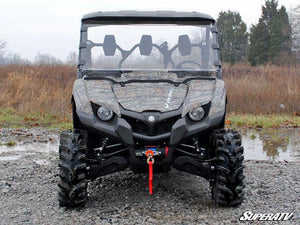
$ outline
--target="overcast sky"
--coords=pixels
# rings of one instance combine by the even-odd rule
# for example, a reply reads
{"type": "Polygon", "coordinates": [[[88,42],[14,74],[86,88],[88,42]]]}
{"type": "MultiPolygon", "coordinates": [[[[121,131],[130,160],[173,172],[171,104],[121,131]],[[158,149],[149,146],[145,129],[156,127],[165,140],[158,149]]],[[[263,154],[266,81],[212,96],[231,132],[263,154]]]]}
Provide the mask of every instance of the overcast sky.
{"type": "MultiPolygon", "coordinates": [[[[230,10],[240,12],[243,19],[250,28],[251,24],[256,24],[261,14],[261,8],[266,0],[166,0],[72,0],[1,0],[0,5],[0,41],[7,41],[7,53],[11,52],[19,54],[24,58],[33,59],[38,52],[44,54],[49,54],[64,60],[69,53],[78,49],[80,21],[81,17],[87,13],[98,11],[127,10],[166,10],[189,11],[196,11],[208,14],[217,19],[218,12],[230,10]]],[[[300,4],[299,0],[278,0],[279,6],[284,5],[288,10],[300,4]]]]}

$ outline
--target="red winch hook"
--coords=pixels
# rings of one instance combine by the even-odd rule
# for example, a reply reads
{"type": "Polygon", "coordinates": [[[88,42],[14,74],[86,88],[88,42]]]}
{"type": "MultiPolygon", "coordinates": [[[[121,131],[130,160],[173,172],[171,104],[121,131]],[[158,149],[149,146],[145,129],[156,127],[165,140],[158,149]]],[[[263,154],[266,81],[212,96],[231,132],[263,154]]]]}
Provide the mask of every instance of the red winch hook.
{"type": "Polygon", "coordinates": [[[154,154],[152,150],[147,150],[146,152],[147,162],[148,166],[149,164],[149,191],[152,196],[153,193],[153,168],[154,160],[153,156],[154,154]]]}

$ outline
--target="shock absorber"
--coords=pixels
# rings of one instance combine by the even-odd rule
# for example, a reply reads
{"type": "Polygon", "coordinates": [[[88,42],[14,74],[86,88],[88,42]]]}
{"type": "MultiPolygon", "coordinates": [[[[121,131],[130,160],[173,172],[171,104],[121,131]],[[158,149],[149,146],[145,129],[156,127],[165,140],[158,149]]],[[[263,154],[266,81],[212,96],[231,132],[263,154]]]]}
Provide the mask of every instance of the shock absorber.
{"type": "Polygon", "coordinates": [[[196,148],[197,153],[199,153],[200,152],[198,139],[197,138],[193,138],[194,145],[196,148]]]}
{"type": "Polygon", "coordinates": [[[102,142],[102,145],[100,147],[96,148],[94,148],[95,154],[96,152],[97,157],[101,157],[101,153],[105,148],[107,145],[109,141],[109,138],[106,137],[102,142]]]}
{"type": "Polygon", "coordinates": [[[109,138],[106,137],[103,141],[102,144],[102,150],[105,149],[105,148],[107,145],[109,141],[109,138]]]}
{"type": "Polygon", "coordinates": [[[205,152],[205,149],[204,148],[200,148],[199,145],[199,143],[198,138],[193,138],[194,145],[196,148],[197,153],[199,153],[201,157],[203,157],[205,152]]]}

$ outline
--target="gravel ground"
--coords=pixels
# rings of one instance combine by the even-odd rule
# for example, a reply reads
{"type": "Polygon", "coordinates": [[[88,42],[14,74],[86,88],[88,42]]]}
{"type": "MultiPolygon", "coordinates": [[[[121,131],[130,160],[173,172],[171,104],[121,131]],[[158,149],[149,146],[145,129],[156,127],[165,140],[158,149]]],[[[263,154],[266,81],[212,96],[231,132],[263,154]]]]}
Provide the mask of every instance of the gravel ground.
{"type": "MultiPolygon", "coordinates": [[[[13,147],[0,146],[0,224],[147,224],[246,224],[238,220],[245,211],[250,211],[254,213],[294,213],[292,221],[283,221],[277,223],[284,224],[299,224],[299,203],[300,195],[299,162],[245,161],[246,187],[246,198],[241,206],[234,208],[215,208],[212,204],[208,182],[202,178],[172,169],[168,174],[154,174],[154,193],[152,197],[148,193],[148,175],[135,174],[128,170],[101,178],[89,184],[89,199],[86,208],[70,210],[58,207],[57,195],[58,131],[54,130],[33,129],[29,130],[20,130],[0,129],[0,143],[4,144],[10,141],[15,141],[17,145],[13,147]]],[[[256,221],[251,224],[262,224],[262,221],[256,221]]],[[[263,222],[273,225],[277,222],[263,222]]]]}

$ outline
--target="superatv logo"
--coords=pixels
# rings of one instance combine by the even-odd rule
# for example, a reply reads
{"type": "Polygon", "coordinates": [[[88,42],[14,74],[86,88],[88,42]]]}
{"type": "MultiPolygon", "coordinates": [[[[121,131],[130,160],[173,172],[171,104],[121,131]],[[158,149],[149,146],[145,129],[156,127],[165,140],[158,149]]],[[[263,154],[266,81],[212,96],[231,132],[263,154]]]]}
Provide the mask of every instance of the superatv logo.
{"type": "Polygon", "coordinates": [[[276,213],[272,214],[260,213],[253,213],[250,211],[246,211],[248,212],[244,212],[242,216],[240,217],[240,221],[253,221],[257,220],[262,221],[286,221],[292,219],[293,215],[293,213],[276,213]]]}

